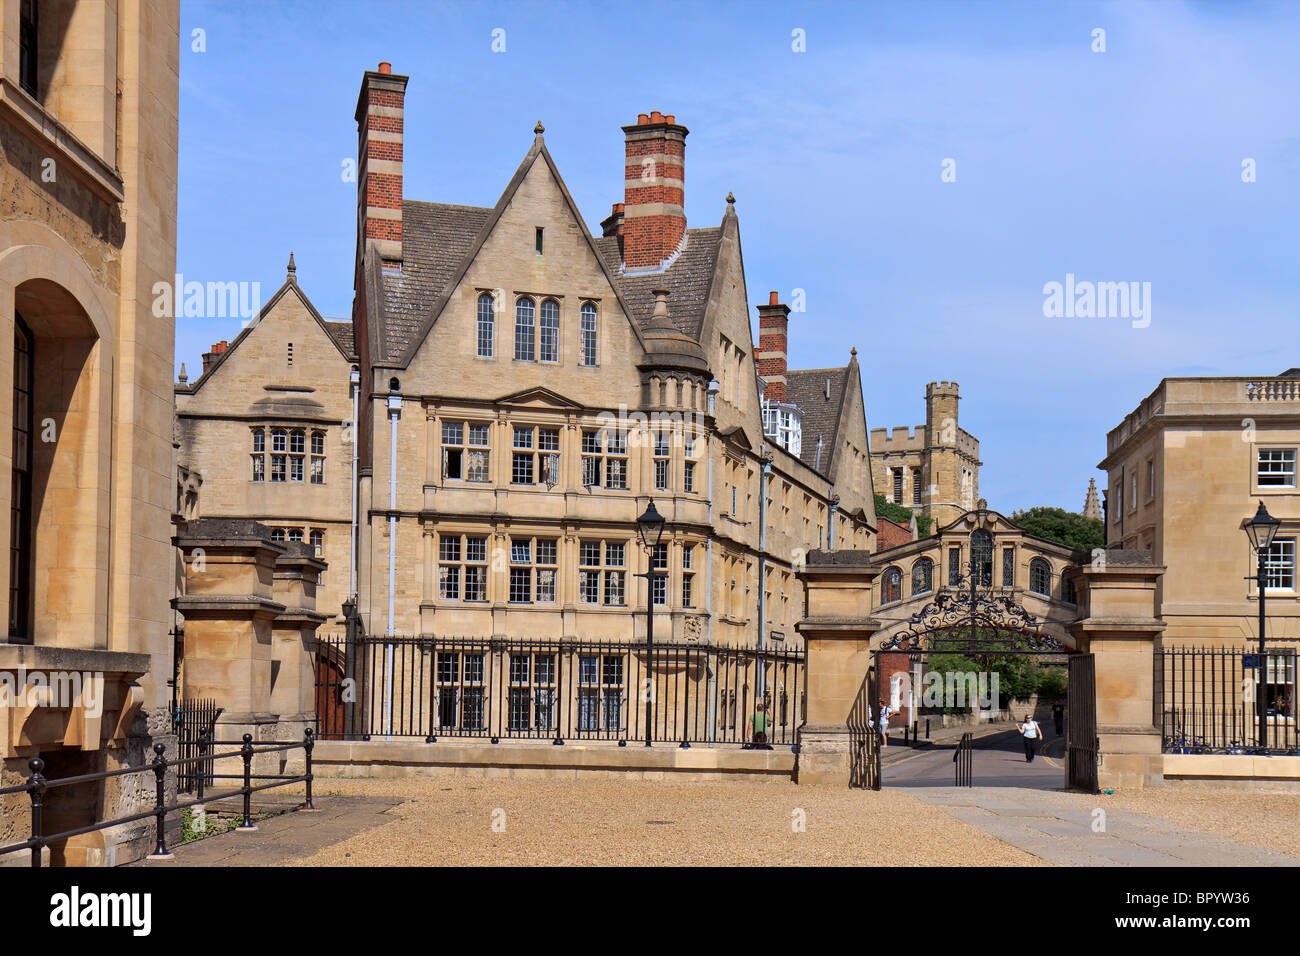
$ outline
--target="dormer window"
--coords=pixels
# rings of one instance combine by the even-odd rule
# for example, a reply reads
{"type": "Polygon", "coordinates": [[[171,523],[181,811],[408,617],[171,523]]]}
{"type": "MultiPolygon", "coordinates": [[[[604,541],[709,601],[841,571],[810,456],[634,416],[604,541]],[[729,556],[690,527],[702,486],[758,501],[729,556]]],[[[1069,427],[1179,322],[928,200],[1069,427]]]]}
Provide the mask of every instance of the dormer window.
{"type": "Polygon", "coordinates": [[[800,409],[793,404],[773,402],[764,400],[762,404],[762,418],[764,435],[795,456],[801,455],[801,440],[802,426],[800,409]]]}

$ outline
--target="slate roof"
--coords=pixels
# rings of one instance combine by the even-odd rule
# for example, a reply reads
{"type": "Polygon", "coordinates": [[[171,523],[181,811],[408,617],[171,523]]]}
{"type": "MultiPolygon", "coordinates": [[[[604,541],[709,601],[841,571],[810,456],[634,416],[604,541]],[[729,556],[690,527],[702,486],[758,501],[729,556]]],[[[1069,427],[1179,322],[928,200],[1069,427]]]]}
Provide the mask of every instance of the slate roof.
{"type": "Polygon", "coordinates": [[[325,320],[326,329],[338,346],[351,361],[356,361],[356,353],[354,337],[354,327],[351,321],[343,320],[325,320]]]}
{"type": "Polygon", "coordinates": [[[402,261],[401,273],[384,272],[384,351],[388,360],[396,360],[409,345],[437,300],[454,277],[478,234],[493,212],[492,208],[403,200],[402,261]]]}
{"type": "MultiPolygon", "coordinates": [[[[383,320],[384,356],[396,361],[410,345],[439,297],[445,293],[493,212],[492,208],[403,200],[403,260],[401,272],[383,273],[385,314],[383,320]]],[[[621,264],[616,237],[592,239],[641,330],[647,328],[654,310],[653,290],[664,287],[670,292],[669,307],[676,328],[698,341],[703,325],[722,232],[721,227],[687,229],[687,243],[668,270],[657,273],[627,276],[617,274],[621,264]]]]}
{"type": "Polygon", "coordinates": [[[621,264],[617,237],[601,237],[594,240],[611,273],[615,276],[621,293],[643,331],[650,322],[654,307],[653,291],[662,288],[670,292],[668,303],[671,318],[678,330],[699,341],[702,329],[722,232],[721,227],[686,229],[687,243],[667,271],[648,274],[619,275],[621,264]]]}
{"type": "Polygon", "coordinates": [[[851,366],[838,368],[802,370],[788,370],[787,375],[787,400],[799,407],[803,414],[802,419],[801,459],[806,465],[828,475],[833,454],[837,446],[837,433],[851,366]],[[818,467],[817,454],[819,437],[823,441],[822,459],[818,467]]]}

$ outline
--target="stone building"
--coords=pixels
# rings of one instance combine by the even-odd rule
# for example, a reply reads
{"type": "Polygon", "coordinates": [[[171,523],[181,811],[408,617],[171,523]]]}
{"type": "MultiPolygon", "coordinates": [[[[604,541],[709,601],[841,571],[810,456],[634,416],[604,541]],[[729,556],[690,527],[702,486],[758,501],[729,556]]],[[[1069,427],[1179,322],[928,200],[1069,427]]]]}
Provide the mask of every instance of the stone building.
{"type": "Polygon", "coordinates": [[[1258,638],[1256,557],[1242,528],[1261,502],[1282,523],[1267,558],[1268,639],[1293,643],[1300,638],[1300,594],[1296,580],[1296,543],[1300,535],[1300,494],[1297,489],[1296,464],[1300,441],[1300,373],[1293,369],[1272,377],[1165,378],[1107,437],[1107,455],[1098,467],[1107,472],[1106,511],[1108,546],[1151,550],[1155,564],[1167,567],[1158,587],[1159,606],[1167,627],[1164,644],[1249,642],[1258,638]]]}
{"type": "Polygon", "coordinates": [[[958,382],[930,382],[926,387],[926,422],[915,427],[873,428],[870,433],[871,467],[875,488],[892,503],[911,508],[933,518],[939,526],[948,524],[975,507],[979,497],[979,441],[958,425],[958,404],[960,399],[958,382]]]}
{"type": "MultiPolygon", "coordinates": [[[[783,354],[756,366],[735,206],[729,195],[719,225],[688,228],[683,208],[686,127],[656,111],[625,127],[624,195],[595,236],[588,229],[537,126],[529,149],[494,207],[409,200],[402,194],[404,78],[385,65],[365,74],[356,113],[359,131],[358,232],[354,326],[361,381],[358,610],[370,632],[630,639],[644,631],[645,615],[630,613],[654,599],[661,638],[752,644],[792,638],[800,610],[795,568],[806,550],[829,545],[871,547],[875,514],[857,356],[841,369],[786,372],[783,354]],[[648,557],[639,543],[635,521],[651,499],[668,522],[659,551],[648,557]],[[651,561],[664,574],[652,597],[641,583],[651,561]]],[[[764,322],[783,328],[789,309],[773,300],[761,310],[764,322]]]]}
{"type": "MultiPolygon", "coordinates": [[[[7,636],[0,645],[0,678],[9,694],[0,704],[0,787],[27,777],[29,759],[40,757],[50,778],[140,764],[153,741],[167,742],[174,560],[170,542],[176,473],[172,455],[173,317],[152,308],[159,284],[170,285],[175,275],[179,6],[167,0],[110,0],[50,3],[4,0],[0,4],[0,329],[13,346],[0,366],[0,427],[11,434],[0,450],[12,480],[0,484],[0,512],[10,546],[0,554],[7,636]],[[77,695],[28,693],[33,675],[61,678],[77,695]]],[[[45,832],[59,832],[137,809],[143,796],[135,776],[49,792],[45,832]]],[[[141,823],[72,838],[49,848],[50,863],[110,863],[138,856],[150,827],[141,823]]],[[[0,800],[0,845],[26,840],[30,811],[22,795],[0,800]]],[[[10,854],[0,864],[27,862],[10,854]]]]}

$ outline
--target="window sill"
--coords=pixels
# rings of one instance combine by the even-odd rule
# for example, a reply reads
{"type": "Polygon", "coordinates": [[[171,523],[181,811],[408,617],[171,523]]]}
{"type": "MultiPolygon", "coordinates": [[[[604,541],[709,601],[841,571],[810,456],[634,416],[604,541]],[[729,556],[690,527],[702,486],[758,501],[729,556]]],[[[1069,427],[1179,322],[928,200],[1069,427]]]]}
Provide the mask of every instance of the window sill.
{"type": "Polygon", "coordinates": [[[23,133],[36,142],[37,146],[49,155],[58,155],[71,169],[73,174],[104,200],[111,203],[123,203],[125,198],[124,185],[118,172],[80,140],[38,101],[7,78],[0,76],[0,105],[12,116],[16,118],[23,133]]]}

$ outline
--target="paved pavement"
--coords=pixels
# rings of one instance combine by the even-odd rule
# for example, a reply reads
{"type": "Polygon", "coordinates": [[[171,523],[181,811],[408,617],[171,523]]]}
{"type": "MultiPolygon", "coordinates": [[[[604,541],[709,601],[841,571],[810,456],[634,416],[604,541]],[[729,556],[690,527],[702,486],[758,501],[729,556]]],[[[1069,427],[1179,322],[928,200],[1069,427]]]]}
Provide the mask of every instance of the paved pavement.
{"type": "Polygon", "coordinates": [[[271,866],[310,856],[320,850],[395,820],[384,813],[403,801],[396,797],[331,795],[316,798],[315,805],[319,808],[316,812],[294,811],[257,822],[257,830],[252,832],[232,831],[175,847],[172,860],[143,860],[131,865],[152,867],[271,866]]]}
{"type": "Polygon", "coordinates": [[[907,790],[920,801],[943,808],[949,815],[1047,862],[1068,866],[1300,866],[1300,858],[1268,849],[1238,844],[1218,835],[1187,828],[1155,816],[1106,807],[1106,796],[1014,788],[935,788],[907,790]]]}
{"type": "MultiPolygon", "coordinates": [[[[1022,787],[1059,790],[1064,788],[1064,769],[1062,760],[1066,738],[1049,735],[1045,746],[1032,763],[1025,760],[1021,737],[1016,730],[1001,725],[973,730],[972,780],[976,785],[1022,787]]],[[[881,752],[882,780],[886,787],[946,787],[954,784],[953,756],[961,733],[961,728],[948,728],[959,731],[917,748],[904,747],[895,740],[881,752]]]]}

